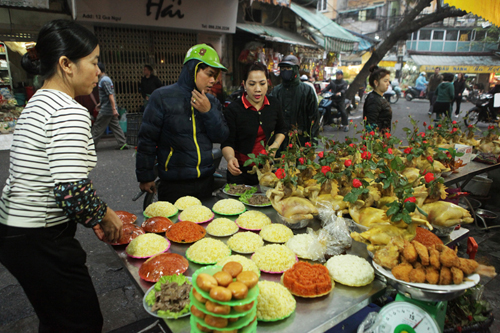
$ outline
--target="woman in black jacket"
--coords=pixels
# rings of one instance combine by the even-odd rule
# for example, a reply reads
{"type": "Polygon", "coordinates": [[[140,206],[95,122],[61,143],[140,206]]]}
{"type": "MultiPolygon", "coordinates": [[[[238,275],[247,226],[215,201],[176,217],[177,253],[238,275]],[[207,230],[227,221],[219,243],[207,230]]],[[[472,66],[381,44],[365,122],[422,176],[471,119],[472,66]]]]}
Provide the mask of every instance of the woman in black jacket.
{"type": "Polygon", "coordinates": [[[378,66],[373,66],[369,69],[372,73],[369,78],[369,82],[373,89],[373,91],[367,95],[363,108],[363,118],[366,119],[366,128],[371,131],[377,128],[381,131],[386,132],[390,132],[392,117],[392,110],[390,104],[383,96],[383,95],[387,90],[390,84],[390,72],[387,70],[376,67],[378,66]]]}
{"type": "Polygon", "coordinates": [[[253,185],[258,184],[257,174],[247,174],[251,166],[244,167],[244,162],[250,158],[246,155],[252,153],[257,156],[269,143],[269,147],[278,149],[285,138],[286,129],[279,101],[271,96],[266,96],[268,88],[268,70],[262,63],[254,63],[249,66],[244,81],[245,92],[242,97],[228,106],[224,113],[229,129],[229,138],[222,145],[222,152],[228,164],[227,182],[231,183],[253,185]]]}
{"type": "Polygon", "coordinates": [[[452,102],[452,108],[455,101],[456,103],[455,117],[459,117],[458,116],[460,112],[460,106],[461,104],[463,91],[465,90],[465,79],[463,74],[458,72],[457,79],[453,82],[455,94],[454,100],[452,102]]]}

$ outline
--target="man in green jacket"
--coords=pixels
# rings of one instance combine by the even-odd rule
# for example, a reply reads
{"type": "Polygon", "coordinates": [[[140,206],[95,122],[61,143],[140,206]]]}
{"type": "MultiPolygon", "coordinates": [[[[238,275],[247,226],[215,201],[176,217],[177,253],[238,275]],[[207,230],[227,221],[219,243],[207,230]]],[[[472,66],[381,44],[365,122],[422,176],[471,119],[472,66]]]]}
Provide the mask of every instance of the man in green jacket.
{"type": "MultiPolygon", "coordinates": [[[[307,142],[316,141],[319,129],[318,119],[319,119],[318,105],[313,88],[306,84],[300,81],[299,70],[299,59],[293,55],[286,55],[279,64],[282,83],[274,88],[271,94],[279,100],[283,114],[287,131],[295,129],[298,131],[299,144],[303,146],[307,142]]],[[[281,146],[281,150],[288,145],[289,137],[288,135],[281,146]]]]}

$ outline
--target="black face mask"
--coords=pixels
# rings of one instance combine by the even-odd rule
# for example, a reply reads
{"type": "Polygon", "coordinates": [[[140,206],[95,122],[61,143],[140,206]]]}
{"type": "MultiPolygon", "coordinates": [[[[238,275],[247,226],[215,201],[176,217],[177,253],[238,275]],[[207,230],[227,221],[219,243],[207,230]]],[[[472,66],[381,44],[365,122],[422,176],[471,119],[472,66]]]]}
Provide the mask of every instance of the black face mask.
{"type": "Polygon", "coordinates": [[[280,73],[281,78],[285,81],[289,81],[293,78],[294,74],[294,71],[292,70],[281,70],[280,73]]]}

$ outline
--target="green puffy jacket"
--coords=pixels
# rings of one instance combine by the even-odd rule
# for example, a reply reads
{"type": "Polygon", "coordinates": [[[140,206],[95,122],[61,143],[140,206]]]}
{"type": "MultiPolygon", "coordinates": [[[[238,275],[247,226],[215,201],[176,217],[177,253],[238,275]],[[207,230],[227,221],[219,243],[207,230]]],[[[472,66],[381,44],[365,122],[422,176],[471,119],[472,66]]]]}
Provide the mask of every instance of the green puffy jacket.
{"type": "MultiPolygon", "coordinates": [[[[313,137],[317,137],[319,129],[318,119],[319,119],[318,105],[314,91],[312,87],[300,81],[298,66],[293,66],[294,78],[288,82],[284,82],[274,88],[271,94],[279,100],[283,114],[287,131],[292,129],[296,129],[305,134],[306,133],[313,137]]],[[[312,140],[305,135],[301,135],[300,140],[302,145],[306,142],[312,140]]],[[[287,144],[288,140],[284,140],[284,144],[287,144]]]]}

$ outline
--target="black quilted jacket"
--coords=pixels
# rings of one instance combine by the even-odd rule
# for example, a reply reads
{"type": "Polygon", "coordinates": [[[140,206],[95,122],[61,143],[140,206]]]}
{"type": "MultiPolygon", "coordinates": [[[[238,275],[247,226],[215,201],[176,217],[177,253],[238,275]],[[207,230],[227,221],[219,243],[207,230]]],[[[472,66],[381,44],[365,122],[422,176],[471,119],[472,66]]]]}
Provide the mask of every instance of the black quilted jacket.
{"type": "Polygon", "coordinates": [[[208,113],[201,113],[191,107],[190,101],[195,84],[194,80],[195,70],[198,60],[190,60],[184,66],[177,83],[157,89],[152,94],[145,110],[138,136],[138,145],[136,159],[136,177],[139,182],[147,182],[155,180],[154,166],[157,159],[159,179],[171,180],[193,179],[212,175],[214,171],[212,152],[212,147],[214,142],[222,143],[228,136],[230,131],[222,114],[222,107],[218,100],[210,94],[205,95],[210,99],[212,107],[208,113]]]}

